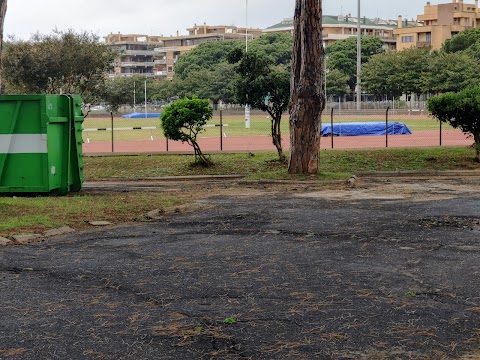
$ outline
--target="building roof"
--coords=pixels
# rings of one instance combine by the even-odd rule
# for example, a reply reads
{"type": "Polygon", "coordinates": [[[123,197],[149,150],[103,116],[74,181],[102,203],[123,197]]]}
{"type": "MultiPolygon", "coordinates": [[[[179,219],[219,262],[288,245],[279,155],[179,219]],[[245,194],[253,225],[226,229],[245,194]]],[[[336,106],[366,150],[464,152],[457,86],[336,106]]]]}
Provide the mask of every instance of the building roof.
{"type": "MultiPolygon", "coordinates": [[[[322,23],[325,25],[350,25],[357,24],[357,18],[349,15],[341,15],[337,16],[331,15],[322,15],[322,23]]],[[[386,20],[375,18],[377,19],[360,18],[361,25],[372,27],[389,27],[393,29],[397,26],[397,20],[386,20]]],[[[285,19],[281,22],[277,24],[270,26],[265,30],[272,30],[286,28],[293,28],[293,18],[288,18],[290,19],[285,19]]]]}

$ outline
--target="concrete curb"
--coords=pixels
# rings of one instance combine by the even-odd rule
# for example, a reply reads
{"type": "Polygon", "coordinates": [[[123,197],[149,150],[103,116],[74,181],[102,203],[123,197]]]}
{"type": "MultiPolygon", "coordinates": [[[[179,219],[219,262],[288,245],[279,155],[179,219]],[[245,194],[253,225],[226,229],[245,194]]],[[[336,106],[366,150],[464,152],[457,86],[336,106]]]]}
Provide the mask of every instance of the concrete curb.
{"type": "Polygon", "coordinates": [[[203,175],[181,176],[152,177],[126,178],[110,178],[94,179],[90,179],[84,182],[84,184],[96,182],[123,182],[127,183],[141,181],[170,181],[185,181],[208,180],[229,180],[242,179],[247,175],[237,174],[232,175],[203,175]]]}
{"type": "Polygon", "coordinates": [[[359,177],[406,177],[410,176],[415,177],[441,176],[480,176],[480,171],[476,170],[432,170],[430,171],[404,171],[382,172],[356,172],[355,174],[359,177]]]}

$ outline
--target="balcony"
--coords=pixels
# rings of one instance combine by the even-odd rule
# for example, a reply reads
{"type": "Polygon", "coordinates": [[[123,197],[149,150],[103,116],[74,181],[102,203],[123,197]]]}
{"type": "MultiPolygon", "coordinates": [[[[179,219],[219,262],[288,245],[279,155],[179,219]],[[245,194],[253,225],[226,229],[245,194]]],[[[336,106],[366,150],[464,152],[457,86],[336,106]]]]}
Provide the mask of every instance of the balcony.
{"type": "Polygon", "coordinates": [[[158,59],[153,62],[156,64],[166,64],[167,62],[167,60],[165,59],[158,59]]]}
{"type": "Polygon", "coordinates": [[[153,62],[123,62],[119,64],[122,67],[152,67],[156,64],[153,62]]]}
{"type": "Polygon", "coordinates": [[[152,56],[155,54],[154,50],[125,50],[120,53],[123,55],[129,55],[133,56],[140,55],[148,56],[152,56]]]}
{"type": "Polygon", "coordinates": [[[177,50],[177,46],[172,46],[174,47],[163,47],[155,48],[154,51],[156,53],[162,53],[166,52],[175,51],[177,50]]]}

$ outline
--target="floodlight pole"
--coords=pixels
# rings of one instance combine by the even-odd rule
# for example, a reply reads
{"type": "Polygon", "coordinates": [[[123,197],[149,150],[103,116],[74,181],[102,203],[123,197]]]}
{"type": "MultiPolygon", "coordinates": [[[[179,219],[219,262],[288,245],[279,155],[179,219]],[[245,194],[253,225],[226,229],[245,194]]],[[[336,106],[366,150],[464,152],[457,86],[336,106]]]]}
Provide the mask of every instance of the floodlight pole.
{"type": "Polygon", "coordinates": [[[356,92],[357,92],[356,96],[357,110],[361,110],[361,80],[360,76],[361,70],[361,26],[360,19],[361,13],[360,0],[358,0],[358,4],[357,27],[357,75],[356,79],[357,81],[356,92]]]}
{"type": "MultiPolygon", "coordinates": [[[[246,0],[246,19],[245,38],[245,47],[246,55],[248,52],[248,0],[246,0]]],[[[245,127],[246,129],[250,129],[250,107],[247,103],[245,106],[245,127]]],[[[248,94],[247,97],[248,99],[248,94]]]]}
{"type": "Polygon", "coordinates": [[[136,83],[134,80],[133,87],[133,110],[135,113],[136,109],[136,83]]]}
{"type": "Polygon", "coordinates": [[[145,103],[144,107],[145,105],[145,118],[149,117],[147,115],[147,82],[145,79],[144,87],[144,91],[145,103]]]}

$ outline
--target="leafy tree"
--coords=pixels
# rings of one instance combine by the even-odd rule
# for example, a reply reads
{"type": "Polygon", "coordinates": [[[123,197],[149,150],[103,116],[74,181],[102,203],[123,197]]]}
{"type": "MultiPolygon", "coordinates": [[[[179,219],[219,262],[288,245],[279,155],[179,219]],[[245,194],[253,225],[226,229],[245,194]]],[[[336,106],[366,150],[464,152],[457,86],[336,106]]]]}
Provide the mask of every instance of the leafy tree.
{"type": "Polygon", "coordinates": [[[238,101],[243,104],[247,104],[268,113],[271,118],[271,130],[272,140],[277,150],[281,162],[286,162],[286,158],[282,148],[281,133],[280,127],[282,114],[287,110],[290,96],[290,70],[289,66],[281,64],[276,64],[271,57],[268,57],[258,52],[250,51],[246,53],[239,49],[230,54],[230,62],[237,63],[236,70],[240,76],[237,77],[236,88],[236,93],[238,101]]]}
{"type": "Polygon", "coordinates": [[[334,69],[327,72],[326,77],[327,96],[333,96],[341,98],[342,97],[349,93],[349,89],[347,84],[349,79],[349,77],[341,72],[339,69],[334,69]]]}
{"type": "Polygon", "coordinates": [[[115,112],[119,110],[120,106],[132,103],[131,98],[132,98],[133,84],[131,81],[133,79],[126,77],[116,78],[110,79],[106,81],[103,90],[103,94],[102,99],[107,103],[110,110],[115,112]]]}
{"type": "Polygon", "coordinates": [[[362,74],[362,81],[364,89],[380,98],[384,96],[392,97],[396,97],[402,94],[410,94],[414,93],[420,95],[424,89],[423,75],[428,71],[430,53],[428,48],[413,48],[398,52],[387,52],[373,55],[363,67],[362,74]]]}
{"type": "Polygon", "coordinates": [[[463,31],[451,38],[446,40],[442,46],[441,50],[447,53],[452,53],[466,50],[475,45],[480,43],[480,29],[476,28],[468,29],[463,31]]]}
{"type": "Polygon", "coordinates": [[[427,73],[428,71],[430,55],[430,48],[410,48],[398,53],[400,82],[402,93],[407,94],[415,94],[418,96],[424,92],[424,86],[423,75],[427,73]]]}
{"type": "Polygon", "coordinates": [[[151,78],[147,78],[141,75],[129,77],[120,77],[106,80],[106,81],[102,89],[102,100],[108,104],[111,111],[118,111],[119,107],[126,104],[133,106],[135,102],[139,106],[145,102],[145,82],[146,80],[147,92],[147,102],[161,101],[168,102],[171,97],[171,82],[167,80],[155,80],[151,78]],[[134,88],[136,90],[134,96],[134,88]]]}
{"type": "Polygon", "coordinates": [[[203,69],[210,71],[214,70],[220,63],[227,63],[228,54],[235,49],[245,47],[243,42],[232,40],[227,41],[209,42],[201,44],[190,51],[181,55],[175,65],[175,76],[182,80],[186,79],[189,75],[197,72],[203,69]]]}
{"type": "Polygon", "coordinates": [[[209,166],[213,164],[202,152],[198,144],[197,139],[198,134],[204,130],[204,126],[213,115],[213,110],[210,106],[208,100],[193,98],[184,98],[176,101],[164,108],[161,118],[161,124],[164,134],[168,139],[177,140],[188,143],[194,148],[196,161],[198,155],[199,163],[205,166],[209,166]]]}
{"type": "Polygon", "coordinates": [[[270,61],[276,64],[290,65],[292,57],[293,36],[289,33],[269,33],[261,36],[253,41],[249,42],[249,51],[253,51],[266,56],[269,57],[270,61]]]}
{"type": "MultiPolygon", "coordinates": [[[[357,41],[356,37],[351,37],[344,40],[337,41],[331,44],[326,47],[327,61],[327,68],[330,70],[337,69],[349,77],[348,84],[352,93],[354,92],[356,85],[357,61],[356,63],[357,53],[357,41]]],[[[370,36],[362,36],[361,42],[362,46],[361,55],[361,61],[363,65],[374,55],[383,52],[383,43],[378,37],[370,36]]]]}
{"type": "Polygon", "coordinates": [[[234,80],[237,75],[232,64],[222,62],[212,69],[200,68],[196,71],[188,72],[184,79],[174,78],[174,85],[178,96],[183,97],[191,97],[195,96],[209,99],[215,103],[217,103],[221,100],[228,103],[234,101],[235,91],[233,78],[234,80]]]}
{"type": "Polygon", "coordinates": [[[362,78],[362,87],[369,93],[376,95],[377,99],[381,99],[383,96],[394,97],[399,97],[402,93],[401,74],[401,67],[398,53],[392,52],[387,52],[373,55],[363,67],[361,76],[362,78]]]}
{"type": "Polygon", "coordinates": [[[2,55],[3,39],[3,35],[4,21],[6,13],[7,7],[7,0],[0,0],[0,93],[1,95],[3,91],[2,82],[2,73],[1,75],[2,69],[2,55]]]}
{"type": "MultiPolygon", "coordinates": [[[[99,42],[98,36],[86,32],[76,33],[72,30],[62,31],[54,30],[51,34],[47,35],[36,34],[28,41],[15,40],[7,45],[4,53],[3,76],[10,92],[21,93],[77,93],[85,97],[89,97],[98,92],[104,81],[104,75],[111,66],[113,62],[115,54],[110,48],[99,42]]],[[[86,99],[87,102],[95,99],[86,99]]]]}
{"type": "MultiPolygon", "coordinates": [[[[196,96],[209,99],[215,103],[221,100],[225,102],[234,102],[236,93],[235,86],[237,75],[232,64],[228,60],[228,55],[235,51],[244,49],[245,42],[234,40],[204,43],[187,53],[182,54],[175,65],[174,87],[180,97],[196,96]]],[[[268,58],[272,63],[288,65],[291,59],[292,38],[290,34],[280,34],[266,34],[248,43],[249,52],[255,52],[268,58]]]]}
{"type": "Polygon", "coordinates": [[[427,107],[431,114],[443,122],[447,122],[455,128],[459,128],[465,133],[471,134],[474,139],[476,147],[476,158],[480,163],[480,86],[466,89],[457,93],[451,92],[429,99],[427,103],[427,107]]]}
{"type": "Polygon", "coordinates": [[[438,94],[448,92],[457,92],[480,83],[477,71],[479,65],[479,61],[468,54],[464,52],[444,53],[446,52],[438,51],[432,54],[427,68],[422,77],[425,91],[438,94]]]}
{"type": "Polygon", "coordinates": [[[290,127],[291,151],[288,172],[292,173],[315,174],[319,171],[319,158],[321,123],[321,114],[325,106],[325,99],[322,89],[324,77],[324,55],[322,43],[322,0],[297,0],[294,15],[294,40],[292,60],[291,95],[291,101],[289,106],[290,118],[290,127]]]}

